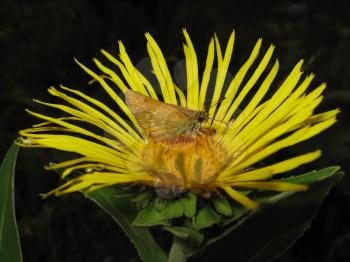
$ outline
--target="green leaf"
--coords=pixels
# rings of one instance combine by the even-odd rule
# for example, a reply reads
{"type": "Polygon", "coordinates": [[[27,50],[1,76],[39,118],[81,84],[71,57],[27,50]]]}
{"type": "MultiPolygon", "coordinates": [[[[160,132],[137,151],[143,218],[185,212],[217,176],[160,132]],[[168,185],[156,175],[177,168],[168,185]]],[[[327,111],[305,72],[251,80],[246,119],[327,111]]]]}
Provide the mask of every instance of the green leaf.
{"type": "Polygon", "coordinates": [[[214,206],[216,211],[221,214],[227,216],[232,216],[233,214],[233,212],[230,204],[229,201],[218,192],[214,197],[213,200],[214,206]]]}
{"type": "Polygon", "coordinates": [[[113,197],[118,194],[116,187],[107,187],[109,188],[104,188],[85,195],[99,206],[115,220],[120,226],[124,231],[136,248],[139,255],[143,261],[148,262],[163,262],[167,261],[166,255],[162,250],[157,244],[153,238],[150,232],[147,228],[138,227],[133,225],[132,223],[137,215],[137,211],[134,204],[127,199],[117,198],[113,197]]]}
{"type": "Polygon", "coordinates": [[[173,199],[171,200],[166,200],[163,210],[161,211],[163,216],[166,218],[175,218],[182,217],[183,215],[183,207],[181,202],[180,201],[180,200],[173,199]]]}
{"type": "Polygon", "coordinates": [[[220,222],[221,219],[219,215],[214,212],[212,208],[207,205],[203,209],[199,211],[197,215],[194,217],[193,224],[194,227],[199,229],[209,227],[220,222]]]}
{"type": "Polygon", "coordinates": [[[14,175],[17,155],[19,147],[14,143],[13,143],[2,162],[0,169],[0,261],[6,261],[17,262],[22,261],[22,256],[21,252],[19,236],[16,221],[15,215],[14,198],[14,175]]]}
{"type": "Polygon", "coordinates": [[[197,204],[197,195],[191,192],[187,192],[185,193],[184,193],[180,200],[182,204],[183,208],[183,211],[185,216],[190,218],[194,216],[196,212],[197,204]]]}
{"type": "MultiPolygon", "coordinates": [[[[222,234],[208,240],[208,245],[213,243],[230,233],[226,240],[229,241],[235,249],[234,260],[238,262],[245,261],[253,262],[260,261],[269,261],[284,253],[304,232],[310,225],[316,213],[324,198],[328,193],[333,185],[339,181],[344,174],[336,172],[339,168],[331,167],[316,172],[312,172],[301,176],[292,178],[293,182],[302,183],[313,183],[308,191],[295,193],[288,192],[278,194],[264,200],[265,204],[256,211],[227,227],[222,234]],[[236,248],[234,247],[249,247],[247,248],[236,248]]],[[[215,253],[207,252],[208,259],[215,258],[215,254],[219,251],[223,256],[231,254],[231,250],[222,250],[219,243],[212,246],[215,253]]]]}
{"type": "Polygon", "coordinates": [[[169,226],[170,224],[169,220],[166,219],[161,212],[157,209],[155,205],[150,205],[145,209],[139,212],[138,216],[137,216],[133,222],[133,225],[146,227],[160,225],[169,226]]]}
{"type": "Polygon", "coordinates": [[[279,180],[285,182],[297,183],[301,183],[310,184],[319,181],[321,181],[331,176],[341,169],[340,168],[339,166],[331,166],[318,171],[315,170],[301,175],[287,177],[279,180]]]}

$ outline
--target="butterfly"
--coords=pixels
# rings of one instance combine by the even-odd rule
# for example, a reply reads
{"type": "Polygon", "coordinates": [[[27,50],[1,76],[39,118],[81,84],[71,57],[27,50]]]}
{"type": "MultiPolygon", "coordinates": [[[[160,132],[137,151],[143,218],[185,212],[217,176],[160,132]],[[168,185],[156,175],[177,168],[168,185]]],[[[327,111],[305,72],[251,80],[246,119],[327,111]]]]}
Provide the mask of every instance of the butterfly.
{"type": "Polygon", "coordinates": [[[183,142],[192,142],[197,136],[203,132],[209,131],[201,126],[208,120],[208,113],[204,110],[200,111],[188,109],[182,106],[170,104],[153,99],[136,91],[128,90],[125,93],[126,103],[139,125],[150,139],[156,141],[172,143],[183,142]]]}

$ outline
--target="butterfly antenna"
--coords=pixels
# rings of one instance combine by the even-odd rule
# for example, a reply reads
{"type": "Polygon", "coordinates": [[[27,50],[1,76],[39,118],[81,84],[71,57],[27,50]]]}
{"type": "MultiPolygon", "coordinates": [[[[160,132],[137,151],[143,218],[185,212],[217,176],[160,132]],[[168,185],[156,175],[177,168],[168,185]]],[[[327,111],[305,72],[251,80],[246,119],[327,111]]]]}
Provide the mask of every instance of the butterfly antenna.
{"type": "MultiPolygon", "coordinates": [[[[208,119],[212,119],[214,121],[221,122],[219,123],[223,123],[227,126],[226,127],[223,131],[222,133],[226,133],[233,121],[234,120],[231,120],[227,123],[221,120],[217,120],[212,118],[208,118],[208,119]]],[[[218,143],[220,146],[222,143],[223,142],[221,138],[219,138],[218,143]]]]}
{"type": "Polygon", "coordinates": [[[222,120],[218,120],[211,118],[207,118],[213,120],[214,121],[218,121],[216,122],[224,123],[227,127],[228,125],[228,123],[227,123],[222,120]]]}
{"type": "Polygon", "coordinates": [[[208,110],[214,106],[219,105],[226,99],[226,97],[222,97],[224,98],[218,100],[217,102],[213,104],[208,107],[205,106],[205,111],[210,111],[208,110]]]}

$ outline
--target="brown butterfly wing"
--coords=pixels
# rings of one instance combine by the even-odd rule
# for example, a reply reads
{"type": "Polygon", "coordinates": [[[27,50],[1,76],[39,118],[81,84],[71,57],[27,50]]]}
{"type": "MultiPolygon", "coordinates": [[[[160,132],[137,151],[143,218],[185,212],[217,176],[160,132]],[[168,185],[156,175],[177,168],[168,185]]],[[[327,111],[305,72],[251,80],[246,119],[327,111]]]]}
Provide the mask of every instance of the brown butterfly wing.
{"type": "Polygon", "coordinates": [[[196,118],[198,111],[190,110],[180,106],[164,103],[146,96],[138,92],[127,90],[125,94],[126,98],[126,103],[140,126],[150,138],[158,140],[166,140],[173,139],[180,135],[185,136],[191,134],[193,126],[197,123],[196,118]]]}

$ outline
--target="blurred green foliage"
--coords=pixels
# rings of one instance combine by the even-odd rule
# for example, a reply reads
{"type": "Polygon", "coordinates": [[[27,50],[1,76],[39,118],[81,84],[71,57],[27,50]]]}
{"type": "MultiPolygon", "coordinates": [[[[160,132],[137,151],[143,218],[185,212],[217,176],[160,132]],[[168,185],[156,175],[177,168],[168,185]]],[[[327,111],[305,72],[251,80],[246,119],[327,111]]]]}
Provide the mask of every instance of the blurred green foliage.
{"type": "MultiPolygon", "coordinates": [[[[149,31],[155,36],[171,65],[183,59],[181,27],[186,27],[191,35],[200,60],[203,64],[209,39],[215,31],[223,43],[227,40],[232,29],[236,29],[237,37],[233,60],[234,71],[247,56],[258,37],[263,37],[265,49],[271,41],[278,47],[276,51],[281,63],[281,78],[301,58],[305,59],[305,73],[316,72],[316,84],[324,81],[329,83],[321,110],[340,107],[343,113],[339,116],[339,123],[319,136],[297,147],[285,151],[277,157],[283,158],[318,147],[323,149],[323,158],[301,169],[297,173],[332,165],[341,165],[347,174],[350,170],[350,133],[349,128],[350,84],[350,4],[347,0],[331,1],[225,1],[221,0],[213,1],[139,1],[88,0],[32,1],[2,0],[0,11],[0,86],[1,90],[0,101],[1,106],[0,121],[0,153],[1,159],[17,134],[18,130],[30,126],[34,120],[23,112],[26,107],[40,109],[30,101],[33,97],[52,101],[45,88],[62,83],[74,88],[78,88],[91,95],[103,98],[103,93],[95,86],[88,87],[86,83],[90,79],[73,63],[73,56],[92,67],[91,57],[99,57],[99,49],[104,48],[116,54],[117,40],[122,39],[135,63],[147,55],[143,33],[149,31]]],[[[39,193],[46,192],[58,184],[58,180],[55,174],[45,171],[43,167],[50,161],[57,161],[63,157],[56,152],[47,150],[21,150],[16,177],[16,206],[23,251],[24,261],[100,261],[104,262],[121,261],[140,261],[130,242],[118,227],[99,209],[78,194],[60,198],[40,199],[39,193]]],[[[346,175],[326,200],[312,226],[303,237],[280,261],[348,261],[350,257],[350,217],[347,211],[350,207],[350,179],[346,175]]],[[[158,240],[163,247],[169,246],[168,232],[158,232],[158,240]]],[[[234,260],[234,247],[224,240],[222,245],[231,250],[234,260]]],[[[206,261],[205,255],[190,261],[206,261]]],[[[48,110],[40,107],[41,112],[48,110]]]]}

